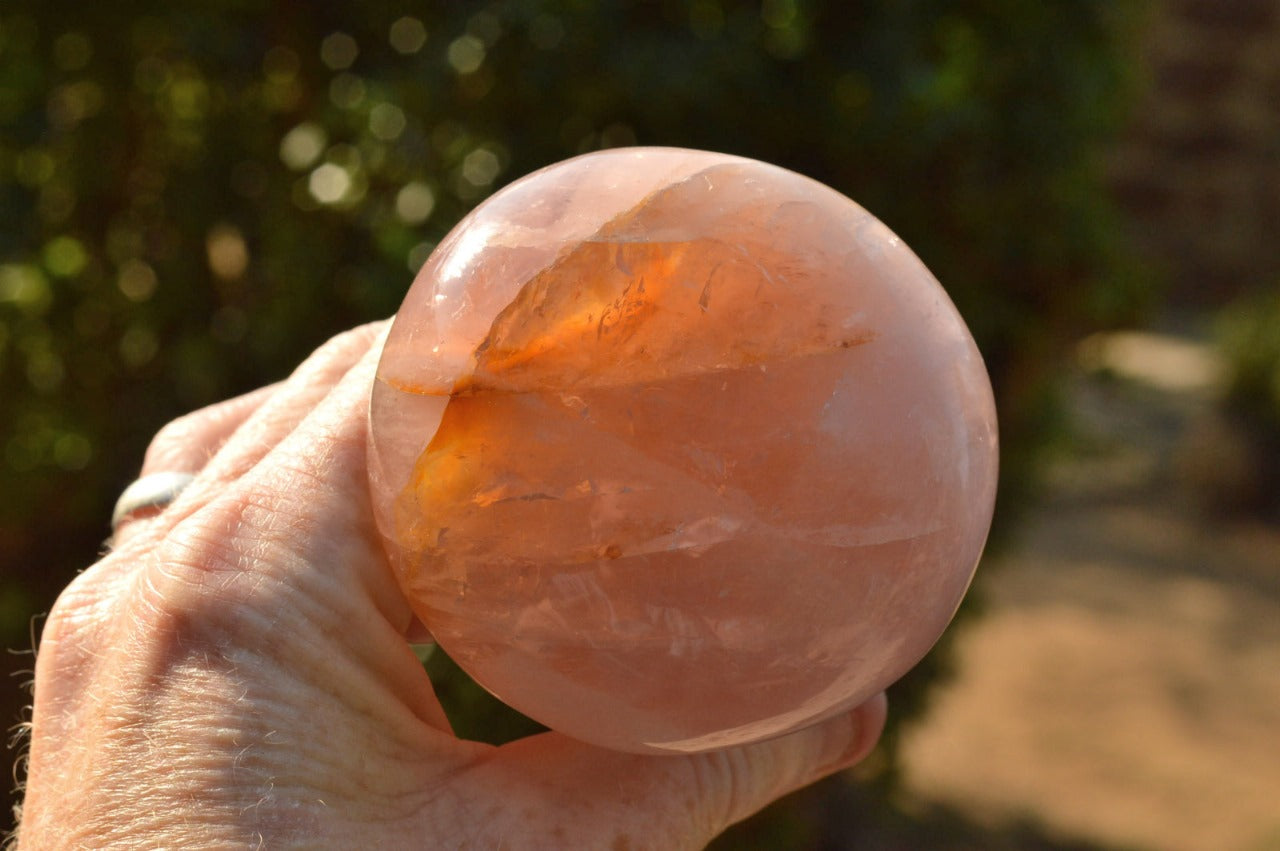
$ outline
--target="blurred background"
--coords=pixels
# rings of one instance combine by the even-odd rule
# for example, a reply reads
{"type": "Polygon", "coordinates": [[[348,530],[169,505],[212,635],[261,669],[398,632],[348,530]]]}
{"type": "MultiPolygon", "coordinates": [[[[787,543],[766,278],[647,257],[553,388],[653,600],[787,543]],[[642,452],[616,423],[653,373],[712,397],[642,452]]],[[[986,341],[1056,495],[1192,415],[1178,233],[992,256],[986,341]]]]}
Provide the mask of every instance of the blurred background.
{"type": "MultiPolygon", "coordinates": [[[[6,651],[0,713],[19,759],[33,643],[55,594],[101,550],[114,497],[133,478],[150,435],[173,416],[279,378],[336,330],[393,313],[420,263],[460,216],[497,188],[535,168],[580,152],[635,143],[700,147],[765,159],[818,178],[859,201],[905,238],[947,287],[982,347],[998,394],[1003,442],[1002,488],[993,537],[973,592],[941,646],[891,693],[893,726],[868,766],[792,797],[731,832],[719,847],[774,849],[1280,849],[1280,245],[1280,0],[763,0],[504,0],[452,4],[151,0],[103,4],[10,0],[0,7],[0,644],[6,651]]],[[[436,656],[431,662],[461,733],[498,741],[528,729],[436,656]]]]}

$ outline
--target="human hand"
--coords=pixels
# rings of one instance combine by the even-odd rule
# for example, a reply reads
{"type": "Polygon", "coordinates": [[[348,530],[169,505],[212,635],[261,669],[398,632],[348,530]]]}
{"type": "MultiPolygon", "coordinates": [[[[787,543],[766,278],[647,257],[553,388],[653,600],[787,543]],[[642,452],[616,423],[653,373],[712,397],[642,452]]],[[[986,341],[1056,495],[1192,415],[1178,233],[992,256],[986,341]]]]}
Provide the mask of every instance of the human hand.
{"type": "Polygon", "coordinates": [[[189,471],[198,474],[173,504],[153,517],[128,520],[118,531],[113,550],[65,589],[46,621],[37,661],[28,777],[19,840],[20,848],[332,847],[337,848],[694,848],[780,796],[857,762],[873,747],[885,719],[883,696],[823,723],[769,742],[692,756],[638,756],[599,749],[550,732],[498,747],[456,739],[426,676],[404,638],[414,619],[384,559],[368,502],[365,461],[366,409],[383,328],[381,323],[346,332],[319,350],[285,382],[178,419],[155,436],[142,472],[189,471]]]}

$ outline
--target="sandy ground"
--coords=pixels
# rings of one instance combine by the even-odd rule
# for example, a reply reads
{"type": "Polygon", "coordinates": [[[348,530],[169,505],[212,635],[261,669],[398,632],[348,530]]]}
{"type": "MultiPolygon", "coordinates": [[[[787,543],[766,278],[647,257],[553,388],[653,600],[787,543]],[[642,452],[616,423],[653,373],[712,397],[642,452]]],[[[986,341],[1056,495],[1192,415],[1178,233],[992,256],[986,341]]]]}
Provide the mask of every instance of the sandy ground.
{"type": "Polygon", "coordinates": [[[1280,848],[1280,527],[1259,522],[1214,519],[1202,498],[1209,488],[1228,485],[1236,455],[1205,423],[1212,389],[1179,368],[1169,380],[1121,365],[1119,379],[1082,374],[1074,399],[1085,446],[1054,464],[1052,493],[1003,557],[982,567],[990,612],[959,636],[960,676],[939,698],[926,723],[906,741],[907,778],[912,795],[957,808],[991,825],[1033,819],[1049,832],[1113,847],[1178,851],[1273,851],[1280,848]]]}

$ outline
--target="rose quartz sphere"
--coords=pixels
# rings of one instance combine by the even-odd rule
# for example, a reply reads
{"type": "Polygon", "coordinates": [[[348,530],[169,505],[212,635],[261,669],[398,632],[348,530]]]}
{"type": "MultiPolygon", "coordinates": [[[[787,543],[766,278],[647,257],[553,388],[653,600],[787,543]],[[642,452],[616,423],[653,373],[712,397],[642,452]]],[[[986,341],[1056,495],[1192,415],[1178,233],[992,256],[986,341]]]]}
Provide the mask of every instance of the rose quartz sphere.
{"type": "Polygon", "coordinates": [[[377,519],[405,595],[440,645],[474,679],[512,707],[565,734],[611,748],[641,752],[693,752],[778,736],[852,707],[888,686],[921,659],[948,624],[971,578],[991,521],[997,474],[996,421],[988,375],[966,327],[935,278],[897,237],[860,206],[818,182],[761,162],[699,151],[637,148],[594,153],[545,168],[503,189],[471,213],[440,244],[414,282],[386,341],[371,402],[370,474],[377,519]]]}

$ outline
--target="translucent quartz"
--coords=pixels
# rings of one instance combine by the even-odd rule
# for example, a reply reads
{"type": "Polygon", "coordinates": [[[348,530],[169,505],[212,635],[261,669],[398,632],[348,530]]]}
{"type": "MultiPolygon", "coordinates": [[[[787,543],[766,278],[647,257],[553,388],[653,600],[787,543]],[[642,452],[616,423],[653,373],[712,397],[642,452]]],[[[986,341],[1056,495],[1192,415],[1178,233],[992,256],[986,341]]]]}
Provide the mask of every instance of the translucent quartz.
{"type": "Polygon", "coordinates": [[[622,149],[587,155],[539,171],[500,191],[461,222],[434,252],[409,291],[382,355],[371,405],[370,473],[377,518],[402,587],[416,612],[451,657],[501,700],[553,728],[591,743],[638,752],[695,752],[776,736],[849,708],[884,688],[914,665],[942,634],[969,582],[990,525],[996,484],[997,438],[991,389],[979,354],[947,295],[918,259],[884,225],[847,198],[808,178],[759,162],[712,153],[667,149],[622,149]]]}

